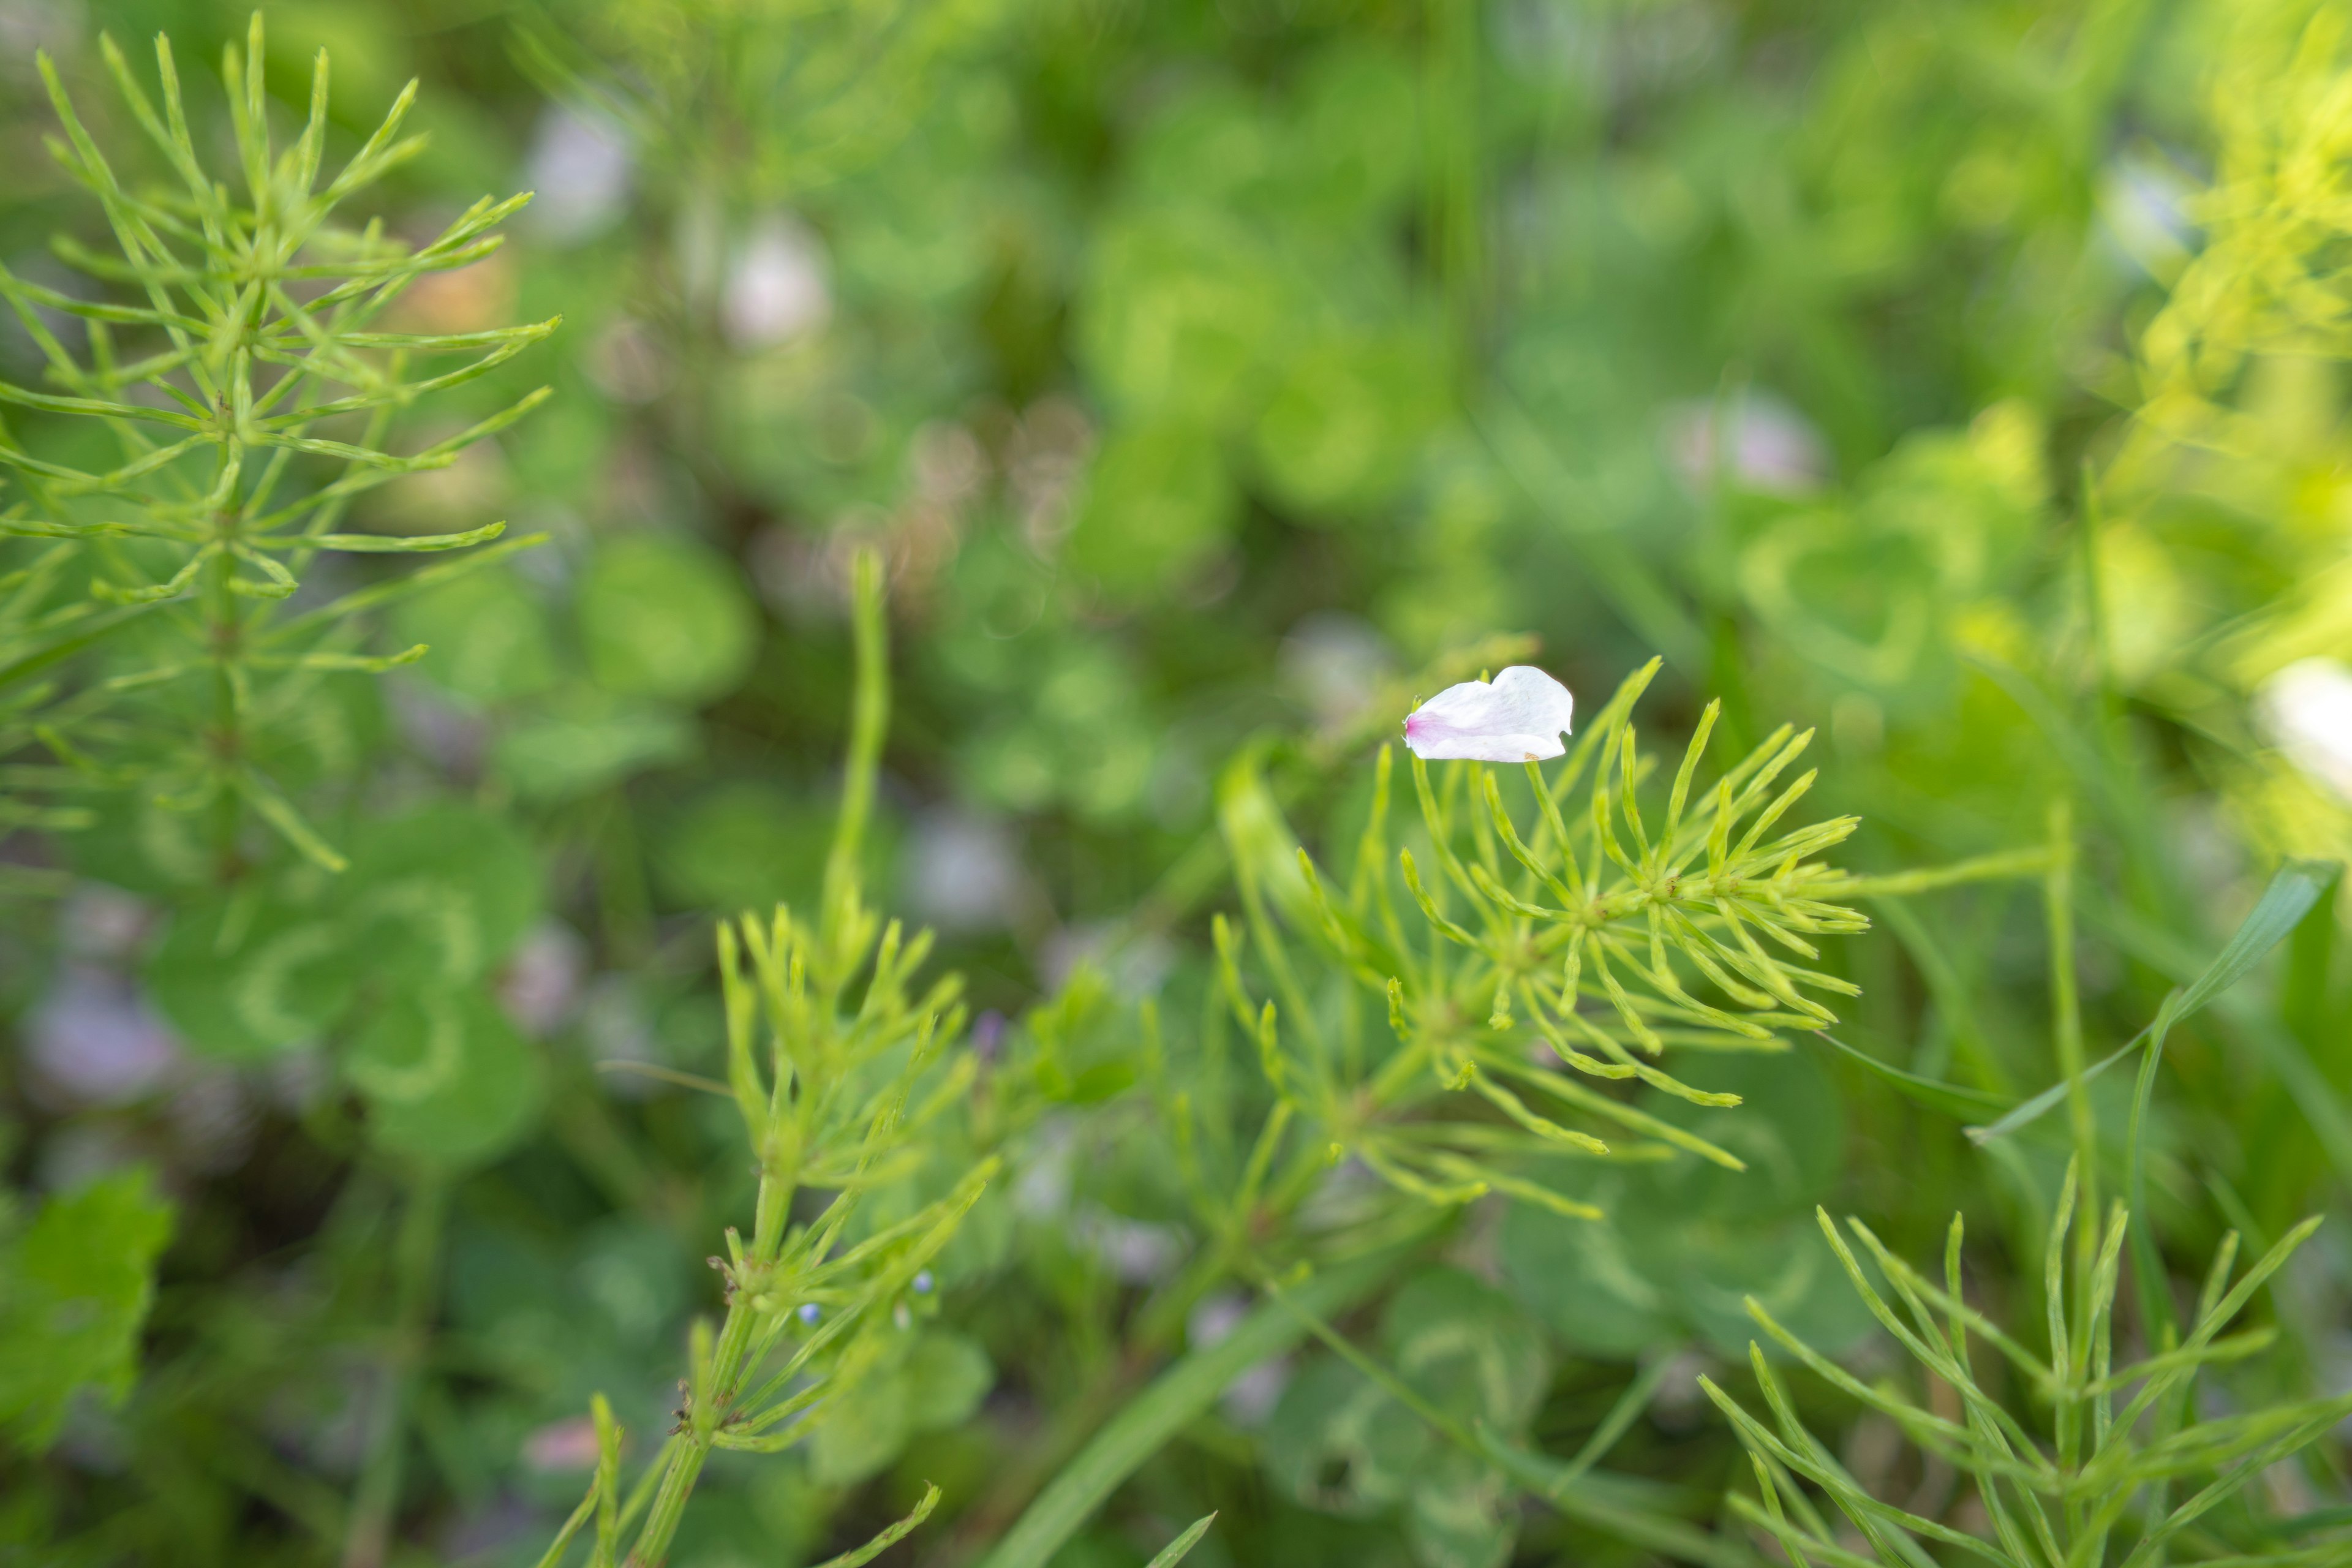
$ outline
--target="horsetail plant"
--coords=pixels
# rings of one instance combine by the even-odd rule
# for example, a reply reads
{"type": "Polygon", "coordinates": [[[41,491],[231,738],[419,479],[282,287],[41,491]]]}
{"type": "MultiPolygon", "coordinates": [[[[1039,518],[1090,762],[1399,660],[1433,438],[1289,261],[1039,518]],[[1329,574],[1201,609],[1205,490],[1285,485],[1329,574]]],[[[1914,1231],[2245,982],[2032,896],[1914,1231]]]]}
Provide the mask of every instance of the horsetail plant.
{"type": "MultiPolygon", "coordinates": [[[[620,1491],[621,1430],[601,1396],[593,1407],[602,1458],[588,1492],[541,1561],[552,1568],[593,1521],[593,1568],[621,1563],[620,1536],[644,1518],[625,1562],[649,1568],[665,1562],[698,1477],[714,1451],[778,1454],[800,1446],[860,1397],[862,1383],[902,1356],[919,1300],[935,1298],[931,1265],[999,1169],[996,1156],[981,1156],[938,1198],[898,1218],[859,1228],[867,1194],[903,1182],[927,1160],[926,1142],[973,1087],[981,1059],[958,1045],[967,1018],[957,974],[913,989],[932,942],[865,905],[857,868],[873,802],[888,706],[881,563],[868,551],[854,563],[852,588],[856,660],[852,729],[844,792],[814,914],[746,915],[719,927],[718,952],[727,1039],[728,1081],[697,1083],[734,1101],[760,1173],[751,1236],[728,1228],[725,1257],[709,1259],[724,1279],[725,1313],[720,1325],[695,1324],[676,1423],[628,1498],[620,1491]],[[818,1199],[811,1217],[794,1219],[796,1199],[818,1199]]],[[[825,1568],[856,1568],[914,1531],[941,1500],[929,1486],[912,1513],[825,1568]]],[[[1206,1531],[1204,1519],[1172,1543],[1158,1561],[1172,1566],[1206,1531]]]]}
{"type": "MultiPolygon", "coordinates": [[[[1411,763],[1421,841],[1390,850],[1394,752],[1378,754],[1371,808],[1341,895],[1292,838],[1247,758],[1225,781],[1222,807],[1249,937],[1222,919],[1215,929],[1225,1005],[1256,1044],[1276,1101],[1242,1173],[1242,1194],[1297,1202],[1326,1164],[1352,1156],[1396,1191],[1444,1208],[1496,1192],[1581,1218],[1600,1211],[1517,1173],[1520,1160],[1560,1154],[1643,1159],[1685,1152],[1738,1170],[1740,1159],[1716,1142],[1653,1115],[1601,1087],[1634,1081],[1705,1107],[1730,1107],[1738,1098],[1692,1087],[1664,1066],[1669,1051],[1785,1051],[1784,1029],[1818,1029],[1834,1019],[1819,994],[1854,994],[1851,982],[1819,969],[1812,937],[1866,930],[1862,915],[1829,900],[1866,885],[1814,859],[1854,831],[1853,816],[1774,833],[1814,782],[1812,772],[1782,782],[1811,739],[1783,726],[1704,790],[1695,787],[1719,710],[1710,704],[1685,752],[1654,832],[1637,797],[1653,773],[1628,715],[1659,666],[1654,660],[1628,679],[1552,774],[1529,759],[1523,788],[1507,786],[1483,762],[1455,762],[1438,778],[1419,755],[1411,763]],[[1291,935],[1307,935],[1333,963],[1330,985],[1311,989],[1291,951],[1291,935]],[[1399,1048],[1371,1047],[1353,1023],[1365,1001],[1385,1015],[1399,1048]],[[1241,966],[1252,950],[1276,996],[1260,1003],[1250,992],[1241,966]],[[1410,930],[1400,911],[1406,896],[1422,916],[1410,930]],[[1631,1137],[1612,1144],[1589,1127],[1631,1137]]],[[[1190,1107],[1173,1106],[1182,1139],[1190,1107]]]]}
{"type": "MultiPolygon", "coordinates": [[[[1234,868],[1239,919],[1213,918],[1214,962],[1190,1079],[1179,1075],[1153,1005],[1141,1009],[1146,1075],[1173,1142],[1174,1167],[1202,1242],[1147,1315],[1146,1339],[1228,1278],[1260,1287],[1268,1299],[1225,1339],[1192,1350],[1071,1461],[986,1558],[982,1568],[1041,1568],[1128,1474],[1253,1363],[1318,1333],[1381,1289],[1402,1262],[1471,1203],[1496,1195],[1583,1221],[1607,1221],[1603,1209],[1538,1179],[1556,1159],[1696,1160],[1745,1169],[1729,1147],[1639,1104],[1625,1092],[1642,1087],[1716,1110],[1740,1101],[1686,1083],[1667,1064],[1694,1051],[1787,1052],[1786,1033],[1832,1020],[1820,994],[1852,994],[1849,982],[1816,968],[1815,937],[1865,930],[1863,916],[1833,900],[1881,889],[1816,859],[1859,826],[1851,816],[1790,830],[1781,826],[1814,779],[1787,776],[1812,738],[1785,726],[1702,787],[1717,709],[1706,710],[1662,805],[1637,798],[1658,784],[1629,715],[1660,666],[1654,660],[1628,678],[1570,749],[1557,744],[1571,708],[1565,690],[1532,668],[1496,679],[1502,700],[1469,693],[1446,705],[1442,744],[1460,748],[1441,774],[1417,754],[1410,764],[1418,820],[1393,822],[1397,755],[1386,746],[1373,759],[1370,808],[1340,878],[1329,874],[1290,829],[1259,747],[1245,749],[1219,781],[1218,824],[1234,868]],[[1225,1046],[1234,1032],[1256,1053],[1263,1096],[1229,1080],[1225,1046]],[[1488,739],[1530,759],[1521,778],[1499,774],[1476,758],[1488,739]]],[[[1559,1463],[1489,1432],[1475,1446],[1504,1488],[1530,1491],[1601,1531],[1685,1561],[1717,1562],[1714,1542],[1612,1475],[1559,1463]]],[[[1927,886],[1979,874],[1958,866],[1925,875],[1927,886]]],[[[1440,735],[1424,723],[1408,728],[1408,743],[1440,735]]]]}
{"type": "MultiPolygon", "coordinates": [[[[543,386],[448,437],[402,453],[395,424],[430,399],[489,374],[555,329],[556,320],[470,332],[379,331],[382,321],[418,279],[483,260],[502,243],[492,230],[530,198],[479,199],[426,244],[410,246],[375,218],[355,227],[337,219],[348,202],[422,150],[424,137],[401,133],[417,90],[413,80],[340,172],[327,174],[329,62],[316,57],[307,121],[289,145],[275,146],[264,89],[264,25],[256,12],[244,50],[226,49],[222,64],[242,190],[206,172],[168,39],[156,40],[159,107],[110,37],[100,47],[126,107],[161,161],[152,182],[124,174],[87,129],[47,56],[37,61],[65,136],[48,144],[58,164],[99,202],[119,254],[104,255],[61,236],[53,256],[107,298],[48,287],[0,267],[0,292],[37,349],[50,392],[0,383],[0,405],[101,426],[87,445],[0,419],[0,460],[14,493],[0,492],[0,532],[37,542],[34,555],[0,579],[0,744],[45,746],[61,765],[16,772],[36,795],[135,788],[175,809],[210,813],[210,852],[218,879],[236,879],[253,858],[243,837],[248,810],[310,860],[340,870],[343,858],[299,812],[267,761],[330,674],[380,671],[423,657],[422,645],[383,658],[362,652],[361,613],[537,541],[521,539],[403,579],[359,585],[299,611],[289,604],[320,554],[450,552],[499,539],[503,522],[428,535],[344,531],[353,500],[394,479],[446,467],[542,401],[543,386]],[[79,352],[61,324],[81,325],[79,352]]],[[[16,805],[16,814],[56,827],[82,826],[88,814],[16,805]]]]}
{"type": "Polygon", "coordinates": [[[1971,1479],[1983,1524],[1975,1531],[1875,1498],[1804,1426],[1773,1363],[1751,1343],[1751,1363],[1773,1420],[1762,1421],[1708,1378],[1702,1388],[1733,1424],[1749,1454],[1758,1496],[1732,1495],[1733,1510],[1777,1541],[1792,1563],[1916,1568],[1931,1561],[1927,1543],[1958,1549],[2003,1568],[2142,1568],[2166,1561],[2282,1564],[2344,1562],[2344,1540],[2297,1549],[2288,1542],[2344,1522],[2336,1511],[2305,1520],[2264,1521],[2232,1504],[2248,1486],[2352,1415],[2352,1394],[2209,1415],[2194,1394],[2200,1373],[2262,1352],[2277,1336],[2267,1327],[2224,1333],[2320,1223],[2315,1216],[2293,1228],[2233,1280],[2239,1235],[2223,1237],[2183,1338],[2171,1335],[2142,1359],[2116,1365],[2115,1310],[2128,1210],[2119,1199],[2094,1232],[2091,1268],[2066,1268],[2079,1168],[2071,1162],[2048,1232],[2044,1260],[2045,1344],[2039,1353],[1967,1302],[1960,1268],[1964,1227],[1958,1215],[1948,1229],[1941,1286],[1897,1258],[1858,1219],[1847,1226],[1885,1278],[1895,1302],[1870,1283],[1854,1248],[1823,1210],[1818,1222],[1871,1314],[1958,1403],[1949,1414],[1921,1405],[1885,1382],[1867,1384],[1793,1335],[1751,1298],[1748,1310],[1771,1342],[1864,1407],[1889,1419],[1921,1450],[1971,1479]],[[1972,1333],[2007,1363],[2010,1380],[2048,1412],[2044,1436],[1997,1395],[1999,1371],[1971,1353],[1972,1333]],[[1807,1489],[1823,1493],[1862,1539],[1840,1541],[1807,1489]]]}
{"type": "MultiPolygon", "coordinates": [[[[966,1023],[960,975],[911,989],[932,940],[882,919],[863,902],[857,868],[874,795],[888,709],[881,563],[866,552],[852,570],[856,667],[847,774],[815,912],[803,915],[781,906],[765,921],[748,914],[718,928],[718,952],[727,1042],[728,1081],[694,1083],[733,1100],[759,1173],[751,1236],[728,1228],[725,1257],[709,1259],[724,1279],[725,1315],[718,1329],[696,1323],[677,1422],[626,1502],[619,1496],[619,1430],[600,1400],[595,1413],[604,1458],[586,1496],[542,1561],[551,1567],[593,1518],[595,1568],[618,1563],[619,1534],[645,1518],[626,1561],[650,1568],[665,1561],[699,1475],[715,1450],[777,1454],[802,1443],[857,1394],[861,1379],[894,1360],[913,1321],[909,1302],[932,1291],[929,1265],[997,1171],[993,1157],[981,1159],[940,1198],[859,1235],[862,1200],[924,1163],[924,1133],[961,1100],[979,1071],[975,1055],[951,1051],[966,1023]],[[795,1199],[822,1194],[813,1217],[794,1220],[795,1199]]],[[[840,1563],[864,1563],[918,1525],[940,1500],[934,1487],[908,1518],[840,1563]]]]}
{"type": "MultiPolygon", "coordinates": [[[[2179,1318],[2163,1258],[2148,1224],[2147,1131],[2152,1092],[2169,1031],[2240,982],[2316,907],[2339,873],[2329,862],[2288,861],[2210,964],[2168,995],[2152,1023],[2112,1055],[2084,1068],[2078,1051],[2060,1082],[1969,1136],[1982,1145],[2018,1131],[2066,1099],[2081,1106],[2088,1079],[2136,1054],[2140,1063],[2122,1160],[2131,1201],[2113,1200],[2103,1223],[2075,1221],[2077,1205],[2088,1209],[2100,1148],[2088,1119],[2080,1122],[2043,1244],[2044,1347],[2040,1354],[1967,1302],[1961,1271],[1964,1224],[1957,1215],[1948,1230],[1940,1288],[1898,1258],[1856,1218],[1846,1223],[1905,1310],[1899,1314],[1865,1275],[1854,1249],[1823,1209],[1815,1217],[1868,1311],[1954,1399],[1924,1408],[1886,1382],[1867,1384],[1801,1341],[1751,1296],[1746,1310],[1775,1344],[1972,1484],[1979,1517],[1933,1517],[1875,1498],[1807,1431],[1761,1347],[1750,1342],[1751,1361],[1774,1422],[1769,1426],[1708,1379],[1701,1383],[1748,1447],[1759,1494],[1731,1497],[1733,1510],[1777,1540],[1792,1563],[1916,1568],[1929,1561],[1923,1542],[1958,1549],[2005,1568],[2148,1568],[2170,1560],[2229,1564],[2343,1563],[2352,1543],[2291,1544],[2342,1527],[2340,1509],[2285,1519],[2262,1517],[2242,1495],[2248,1487],[2352,1416],[2352,1394],[2218,1412],[2231,1402],[2198,1386],[2203,1373],[2262,1353],[2278,1338],[2273,1328],[2224,1332],[2321,1224],[2315,1215],[2288,1229],[2243,1276],[2231,1280],[2240,1235],[2224,1235],[2185,1326],[2179,1318]],[[2128,1242],[2142,1357],[2118,1367],[2115,1341],[2118,1286],[2128,1242]],[[1825,1494],[1876,1555],[1865,1558],[1833,1535],[1805,1487],[1825,1494]],[[2003,1380],[2039,1409],[2021,1415],[2000,1399],[2003,1380]],[[1971,1332],[1997,1352],[2000,1365],[1971,1357],[1971,1332]]],[[[2071,944],[2053,951],[2057,972],[2072,973],[2071,944]]],[[[2049,875],[2063,890],[2067,858],[2058,856],[2049,875]]],[[[2070,994],[2054,997],[2063,1020],[2070,994]]]]}

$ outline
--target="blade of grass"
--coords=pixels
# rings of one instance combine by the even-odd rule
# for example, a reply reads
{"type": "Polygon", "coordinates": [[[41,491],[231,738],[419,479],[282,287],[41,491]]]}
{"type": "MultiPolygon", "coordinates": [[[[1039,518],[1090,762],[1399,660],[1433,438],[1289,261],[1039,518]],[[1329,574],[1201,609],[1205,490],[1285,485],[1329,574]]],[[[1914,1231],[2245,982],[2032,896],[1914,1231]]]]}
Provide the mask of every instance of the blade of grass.
{"type": "MultiPolygon", "coordinates": [[[[1203,1412],[1247,1369],[1294,1346],[1308,1333],[1306,1323],[1278,1301],[1263,1303],[1224,1339],[1181,1357],[1115,1416],[1043,1490],[976,1568],[1042,1568],[1124,1480],[1203,1412]]],[[[1322,1316],[1342,1312],[1376,1290],[1404,1260],[1405,1252],[1392,1249],[1324,1270],[1290,1290],[1291,1297],[1322,1316]]]]}

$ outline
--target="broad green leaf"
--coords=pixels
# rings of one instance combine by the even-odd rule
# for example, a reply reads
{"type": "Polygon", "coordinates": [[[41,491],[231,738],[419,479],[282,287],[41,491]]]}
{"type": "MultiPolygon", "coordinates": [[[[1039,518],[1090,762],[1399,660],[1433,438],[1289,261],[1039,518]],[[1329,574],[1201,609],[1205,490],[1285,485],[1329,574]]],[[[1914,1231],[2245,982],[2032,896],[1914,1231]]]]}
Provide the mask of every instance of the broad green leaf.
{"type": "Polygon", "coordinates": [[[484,704],[500,703],[542,691],[556,682],[557,657],[548,616],[541,602],[511,571],[500,565],[463,576],[401,603],[391,618],[394,646],[428,645],[430,651],[418,668],[425,676],[459,696],[484,704]]]}
{"type": "Polygon", "coordinates": [[[243,892],[200,901],[178,911],[142,974],[151,995],[179,1034],[199,1053],[236,1061],[263,1057],[315,1039],[341,1015],[351,1001],[352,956],[343,927],[330,918],[243,892]]]}
{"type": "Polygon", "coordinates": [[[99,1179],[77,1192],[47,1200],[23,1232],[0,1244],[0,1427],[16,1446],[38,1454],[54,1442],[75,1394],[85,1387],[112,1405],[127,1396],[135,1376],[139,1336],[153,1293],[154,1267],[173,1228],[173,1211],[144,1170],[134,1168],[99,1179]]]}
{"type": "Polygon", "coordinates": [[[1267,1422],[1260,1452],[1270,1477],[1289,1497],[1310,1508],[1352,1517],[1369,1517],[1393,1508],[1411,1495],[1418,1471],[1438,1440],[1422,1419],[1353,1367],[1333,1355],[1319,1355],[1290,1378],[1267,1422]]]}
{"type": "Polygon", "coordinates": [[[1095,238],[1077,306],[1077,353],[1091,379],[1128,418],[1177,418],[1210,429],[1229,429],[1256,396],[1263,368],[1286,329],[1289,282],[1245,225],[1229,216],[1195,210],[1160,213],[1108,226],[1095,238]]]}
{"type": "Polygon", "coordinates": [[[1239,504],[1218,441],[1207,428],[1178,420],[1164,420],[1113,433],[1093,463],[1067,547],[1070,561],[1121,600],[1138,601],[1164,595],[1180,587],[1228,541],[1239,504]]]}
{"type": "Polygon", "coordinates": [[[599,695],[587,700],[571,700],[549,709],[540,708],[505,731],[493,750],[498,772],[520,798],[536,802],[556,803],[595,793],[646,769],[686,762],[695,755],[699,742],[690,717],[666,707],[618,703],[599,695]]]}
{"type": "Polygon", "coordinates": [[[1390,1367],[1431,1403],[1473,1424],[1500,1433],[1518,1432],[1531,1417],[1549,1381],[1550,1364],[1540,1329],[1513,1299],[1459,1268],[1440,1268],[1418,1273],[1391,1299],[1383,1315],[1382,1333],[1390,1367]]]}
{"type": "Polygon", "coordinates": [[[537,855],[514,825],[503,817],[466,805],[443,805],[368,825],[352,840],[351,868],[339,879],[340,914],[348,950],[363,963],[362,980],[442,988],[473,981],[500,962],[540,913],[542,878],[537,855]]]}
{"type": "Polygon", "coordinates": [[[1500,1568],[1509,1558],[1517,1535],[1518,1518],[1514,1488],[1501,1470],[1453,1446],[1435,1447],[1418,1474],[1406,1511],[1407,1534],[1422,1568],[1500,1568]]]}
{"type": "Polygon", "coordinates": [[[489,998],[476,989],[428,990],[401,992],[391,998],[352,1043],[342,1064],[345,1075],[368,1103],[370,1137],[381,1147],[434,1166],[461,1168],[487,1162],[513,1145],[535,1121],[544,1091],[544,1071],[537,1055],[489,998]]]}
{"type": "MultiPolygon", "coordinates": [[[[780,900],[805,908],[816,898],[834,827],[831,807],[769,784],[741,781],[719,784],[690,798],[658,831],[653,870],[663,891],[677,901],[720,913],[768,909],[780,900]]],[[[887,813],[867,835],[864,885],[888,888],[894,837],[887,813]]]]}
{"type": "Polygon", "coordinates": [[[99,818],[90,828],[64,836],[62,842],[75,869],[83,875],[129,890],[144,893],[178,893],[210,883],[219,860],[209,833],[211,819],[200,813],[172,809],[157,802],[150,792],[131,790],[100,797],[93,806],[99,818]]]}
{"type": "Polygon", "coordinates": [[[969,1418],[995,1382],[995,1370],[981,1345],[964,1335],[931,1331],[919,1338],[898,1372],[906,1388],[907,1423],[917,1431],[953,1427],[969,1418]]]}
{"type": "Polygon", "coordinates": [[[915,1433],[955,1427],[969,1417],[994,1382],[995,1371],[979,1344],[963,1336],[937,1331],[924,1332],[901,1349],[896,1361],[872,1370],[828,1403],[811,1436],[807,1453],[813,1477],[826,1486],[847,1486],[877,1473],[897,1459],[915,1433]]]}
{"type": "Polygon", "coordinates": [[[1662,1094],[1644,1097],[1644,1110],[1718,1142],[1747,1163],[1738,1172],[1685,1154],[1654,1164],[1561,1163],[1543,1179],[1604,1211],[1600,1224],[1571,1220],[1528,1205],[1512,1205],[1499,1234],[1505,1278],[1514,1294],[1570,1347],[1600,1358],[1627,1359],[1650,1347],[1700,1338],[1736,1355],[1753,1334],[1741,1300],[1752,1293],[1827,1346],[1849,1344],[1869,1328],[1831,1254],[1811,1226],[1810,1211],[1833,1186],[1843,1156],[1845,1121],[1834,1082],[1809,1055],[1761,1053],[1691,1058],[1682,1071],[1697,1088],[1742,1095],[1738,1107],[1708,1108],[1662,1094]]]}
{"type": "Polygon", "coordinates": [[[1387,501],[1412,474],[1413,458],[1445,413],[1444,361],[1433,342],[1413,331],[1386,330],[1331,333],[1289,356],[1254,430],[1256,463],[1277,499],[1309,517],[1331,515],[1387,501]]]}
{"type": "Polygon", "coordinates": [[[911,1434],[904,1384],[888,1372],[866,1376],[835,1394],[804,1446],[811,1478],[823,1487],[850,1487],[883,1470],[903,1449],[911,1434]]]}
{"type": "Polygon", "coordinates": [[[693,539],[672,533],[637,532],[602,544],[578,588],[576,612],[589,667],[597,682],[616,694],[698,704],[724,696],[749,673],[760,636],[760,616],[739,569],[730,561],[693,539]]]}

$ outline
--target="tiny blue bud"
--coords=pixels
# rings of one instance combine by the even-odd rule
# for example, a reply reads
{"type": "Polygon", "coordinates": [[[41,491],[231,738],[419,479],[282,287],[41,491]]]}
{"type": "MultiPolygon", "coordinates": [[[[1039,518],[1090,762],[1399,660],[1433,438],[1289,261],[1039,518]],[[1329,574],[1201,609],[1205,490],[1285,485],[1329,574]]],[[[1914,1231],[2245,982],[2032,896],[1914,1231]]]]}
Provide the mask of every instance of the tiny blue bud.
{"type": "Polygon", "coordinates": [[[913,1289],[919,1294],[929,1294],[934,1288],[933,1277],[929,1269],[919,1271],[912,1280],[913,1289]]]}
{"type": "Polygon", "coordinates": [[[806,1302],[798,1309],[798,1316],[804,1324],[815,1324],[821,1317],[821,1308],[815,1302],[806,1302]]]}

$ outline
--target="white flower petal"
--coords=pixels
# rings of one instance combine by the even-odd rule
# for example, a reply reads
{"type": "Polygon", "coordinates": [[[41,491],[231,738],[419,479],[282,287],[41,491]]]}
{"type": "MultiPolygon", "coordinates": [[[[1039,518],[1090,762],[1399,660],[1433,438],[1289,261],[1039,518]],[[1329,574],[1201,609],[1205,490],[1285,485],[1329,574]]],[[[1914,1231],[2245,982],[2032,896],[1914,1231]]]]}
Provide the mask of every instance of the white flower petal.
{"type": "Polygon", "coordinates": [[[2303,772],[2345,802],[2352,802],[2352,669],[2332,658],[2312,658],[2294,663],[2270,678],[2257,696],[2260,711],[2280,749],[2303,772]]]}
{"type": "Polygon", "coordinates": [[[1409,715],[1404,725],[1408,747],[1419,757],[1508,763],[1548,759],[1564,754],[1559,736],[1571,729],[1573,697],[1559,681],[1534,667],[1516,666],[1504,669],[1492,682],[1470,681],[1449,688],[1409,715]]]}

